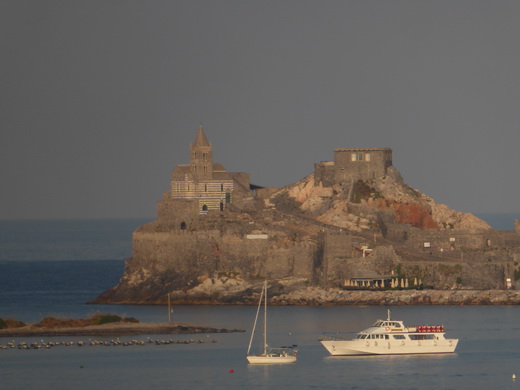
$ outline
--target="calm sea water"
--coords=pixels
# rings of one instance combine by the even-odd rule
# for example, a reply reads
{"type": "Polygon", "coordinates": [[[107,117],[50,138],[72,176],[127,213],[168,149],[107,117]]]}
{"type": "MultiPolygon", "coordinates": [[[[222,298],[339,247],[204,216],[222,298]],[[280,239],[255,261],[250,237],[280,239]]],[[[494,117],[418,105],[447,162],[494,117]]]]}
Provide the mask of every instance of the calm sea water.
{"type": "MultiPolygon", "coordinates": [[[[160,345],[150,344],[140,347],[64,347],[35,350],[0,350],[0,389],[89,389],[96,388],[119,389],[457,389],[520,388],[520,380],[512,381],[512,374],[520,375],[520,308],[515,306],[481,307],[431,307],[417,306],[392,308],[392,317],[413,324],[444,324],[449,336],[460,339],[456,354],[440,356],[331,358],[317,340],[321,332],[355,332],[368,326],[376,319],[386,317],[386,307],[269,307],[268,339],[271,345],[298,344],[300,351],[298,363],[286,366],[248,366],[244,357],[256,308],[233,306],[180,306],[174,308],[173,320],[209,326],[246,329],[245,333],[199,335],[205,343],[160,345]]],[[[49,316],[80,318],[98,312],[122,314],[135,317],[144,322],[167,321],[167,310],[163,306],[107,305],[89,305],[85,303],[116,283],[123,272],[124,260],[131,252],[130,244],[132,231],[147,220],[111,220],[107,221],[0,221],[0,318],[12,317],[31,322],[49,316]]],[[[496,228],[510,230],[515,215],[502,216],[496,218],[505,224],[496,228]]],[[[88,341],[88,338],[55,338],[43,341],[88,341]]],[[[15,338],[15,342],[37,340],[29,338],[15,338]]],[[[11,341],[0,338],[0,345],[11,341]]]]}

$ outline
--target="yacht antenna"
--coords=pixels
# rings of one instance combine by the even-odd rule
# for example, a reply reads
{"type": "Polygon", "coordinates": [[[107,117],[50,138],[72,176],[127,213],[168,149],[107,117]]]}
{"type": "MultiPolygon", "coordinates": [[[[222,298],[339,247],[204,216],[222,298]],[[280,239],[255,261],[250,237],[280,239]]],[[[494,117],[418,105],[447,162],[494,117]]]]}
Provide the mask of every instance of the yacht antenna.
{"type": "Polygon", "coordinates": [[[387,317],[387,321],[390,321],[391,319],[391,311],[392,310],[388,309],[387,317]]]}

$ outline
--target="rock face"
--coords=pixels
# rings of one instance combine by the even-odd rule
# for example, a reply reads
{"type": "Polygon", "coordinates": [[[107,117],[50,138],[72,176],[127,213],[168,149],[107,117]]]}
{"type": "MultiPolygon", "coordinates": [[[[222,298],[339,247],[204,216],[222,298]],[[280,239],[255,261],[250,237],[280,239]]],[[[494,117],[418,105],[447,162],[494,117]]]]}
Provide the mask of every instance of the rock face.
{"type": "Polygon", "coordinates": [[[287,196],[299,204],[300,209],[324,223],[356,231],[368,230],[377,223],[378,211],[388,211],[393,214],[397,223],[402,224],[408,224],[416,228],[438,230],[491,230],[490,226],[482,220],[468,213],[457,212],[444,205],[435,203],[433,199],[407,186],[396,169],[392,167],[388,171],[388,175],[365,182],[361,181],[356,182],[351,186],[344,186],[324,187],[320,184],[315,183],[314,175],[310,175],[294,185],[288,187],[287,196]],[[365,206],[367,211],[364,216],[357,211],[356,205],[365,206]]]}
{"type": "MultiPolygon", "coordinates": [[[[192,156],[198,156],[195,165],[175,169],[168,191],[158,203],[157,220],[140,227],[133,235],[133,255],[126,263],[125,272],[118,285],[97,297],[95,303],[164,303],[168,295],[177,303],[251,303],[257,299],[258,281],[269,279],[274,302],[281,304],[304,304],[305,300],[319,304],[330,302],[378,302],[445,302],[444,295],[432,295],[431,290],[425,290],[410,298],[396,286],[397,281],[407,282],[419,288],[426,287],[441,290],[498,290],[512,287],[519,258],[520,230],[504,232],[493,230],[483,221],[470,214],[457,212],[406,185],[398,170],[392,165],[391,148],[336,149],[334,161],[315,164],[315,172],[295,183],[282,188],[263,188],[251,185],[248,191],[248,175],[243,173],[227,174],[220,165],[207,160],[211,155],[211,146],[206,139],[201,156],[192,146],[192,156]],[[196,165],[210,166],[214,169],[199,175],[196,165]],[[377,290],[364,295],[355,290],[360,288],[377,290]],[[322,298],[309,295],[313,291],[320,291],[322,298]],[[339,298],[329,298],[328,292],[333,291],[339,298]],[[355,289],[341,292],[346,285],[355,289]]],[[[481,299],[469,297],[469,301],[475,302],[481,299]]]]}
{"type": "MultiPolygon", "coordinates": [[[[378,291],[357,289],[353,290],[347,290],[336,288],[330,288],[326,289],[315,286],[310,286],[306,279],[296,278],[286,278],[269,283],[268,292],[268,301],[270,305],[382,305],[387,306],[396,305],[520,305],[520,291],[514,290],[424,290],[409,289],[403,290],[382,290],[378,291]]],[[[191,289],[172,291],[171,298],[178,304],[238,304],[253,305],[257,304],[262,288],[263,281],[246,281],[239,278],[223,278],[217,279],[207,278],[199,285],[191,289]]],[[[142,301],[134,300],[127,303],[152,303],[148,300],[144,299],[142,301]]],[[[165,303],[159,300],[153,303],[165,303]]]]}

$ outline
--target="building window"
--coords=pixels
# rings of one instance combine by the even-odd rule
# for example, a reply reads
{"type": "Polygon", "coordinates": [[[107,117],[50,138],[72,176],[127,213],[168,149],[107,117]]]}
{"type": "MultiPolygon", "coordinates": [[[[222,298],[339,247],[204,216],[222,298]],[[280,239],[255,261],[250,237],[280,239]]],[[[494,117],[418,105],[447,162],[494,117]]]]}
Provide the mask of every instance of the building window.
{"type": "Polygon", "coordinates": [[[356,161],[356,154],[353,153],[351,156],[351,161],[356,161]]]}
{"type": "Polygon", "coordinates": [[[208,207],[205,203],[202,207],[202,211],[208,211],[208,207]]]}
{"type": "Polygon", "coordinates": [[[224,205],[223,201],[220,201],[220,211],[223,211],[224,209],[224,205]]]}
{"type": "Polygon", "coordinates": [[[224,192],[224,186],[225,185],[221,184],[221,192],[224,192]]]}
{"type": "Polygon", "coordinates": [[[358,153],[357,156],[357,160],[359,161],[363,161],[363,153],[358,153]]]}
{"type": "Polygon", "coordinates": [[[204,185],[205,192],[207,192],[207,185],[204,185]]]}

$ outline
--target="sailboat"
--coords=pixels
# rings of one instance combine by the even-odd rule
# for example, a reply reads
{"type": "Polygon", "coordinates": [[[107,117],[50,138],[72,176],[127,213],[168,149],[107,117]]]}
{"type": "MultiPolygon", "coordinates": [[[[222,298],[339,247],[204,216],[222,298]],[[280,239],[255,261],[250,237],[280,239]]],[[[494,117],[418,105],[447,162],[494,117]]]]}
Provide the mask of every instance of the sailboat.
{"type": "Polygon", "coordinates": [[[297,353],[296,346],[273,348],[269,347],[267,343],[267,281],[264,281],[263,288],[260,297],[256,315],[253,327],[249,345],[247,352],[247,359],[249,364],[284,364],[297,362],[297,353]],[[255,332],[261,306],[262,306],[262,300],[264,304],[264,326],[263,353],[256,355],[250,355],[250,351],[255,332]]]}

